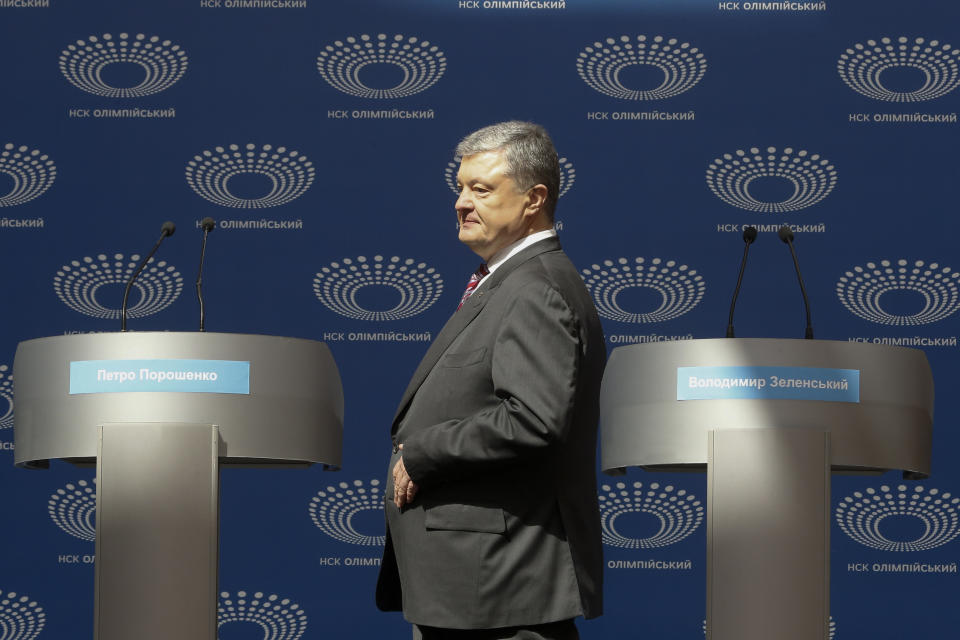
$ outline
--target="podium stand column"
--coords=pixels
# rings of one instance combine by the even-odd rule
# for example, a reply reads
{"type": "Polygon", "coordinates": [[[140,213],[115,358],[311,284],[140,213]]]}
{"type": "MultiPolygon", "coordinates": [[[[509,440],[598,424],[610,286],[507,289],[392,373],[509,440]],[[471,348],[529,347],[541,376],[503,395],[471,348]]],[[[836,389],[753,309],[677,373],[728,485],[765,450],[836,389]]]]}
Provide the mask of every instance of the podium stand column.
{"type": "Polygon", "coordinates": [[[97,473],[94,640],[212,640],[216,638],[218,535],[218,429],[212,425],[176,423],[116,423],[99,426],[97,473]]]}
{"type": "Polygon", "coordinates": [[[830,433],[813,429],[791,428],[764,429],[713,430],[709,434],[708,481],[707,600],[707,640],[822,640],[828,637],[829,611],[830,433]]]}

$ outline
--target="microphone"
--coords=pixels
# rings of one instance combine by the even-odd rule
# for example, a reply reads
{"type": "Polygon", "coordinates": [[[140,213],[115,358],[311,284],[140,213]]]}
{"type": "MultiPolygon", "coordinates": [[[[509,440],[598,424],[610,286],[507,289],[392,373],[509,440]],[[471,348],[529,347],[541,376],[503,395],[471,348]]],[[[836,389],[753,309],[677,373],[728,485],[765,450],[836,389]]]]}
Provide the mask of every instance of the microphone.
{"type": "Polygon", "coordinates": [[[806,314],[806,318],[805,339],[814,339],[809,301],[802,278],[796,253],[793,244],[794,235],[788,224],[779,227],[778,234],[781,240],[789,246],[793,260],[800,288],[804,302],[806,314]]]}
{"type": "Polygon", "coordinates": [[[199,268],[195,286],[200,308],[200,318],[199,331],[205,332],[205,309],[202,291],[202,277],[205,251],[208,233],[215,228],[215,222],[213,218],[209,217],[205,217],[201,222],[201,226],[203,230],[199,268]]]}
{"type": "Polygon", "coordinates": [[[728,319],[728,323],[725,337],[730,338],[735,337],[733,321],[735,306],[741,286],[750,245],[754,242],[757,236],[757,230],[754,226],[749,226],[744,229],[743,238],[745,245],[740,267],[739,273],[732,299],[728,319]]]}
{"type": "Polygon", "coordinates": [[[141,262],[126,284],[121,307],[121,331],[126,332],[127,311],[128,299],[129,293],[136,279],[157,250],[164,239],[174,233],[176,228],[174,223],[170,221],[165,221],[162,226],[160,237],[146,257],[141,262]]]}

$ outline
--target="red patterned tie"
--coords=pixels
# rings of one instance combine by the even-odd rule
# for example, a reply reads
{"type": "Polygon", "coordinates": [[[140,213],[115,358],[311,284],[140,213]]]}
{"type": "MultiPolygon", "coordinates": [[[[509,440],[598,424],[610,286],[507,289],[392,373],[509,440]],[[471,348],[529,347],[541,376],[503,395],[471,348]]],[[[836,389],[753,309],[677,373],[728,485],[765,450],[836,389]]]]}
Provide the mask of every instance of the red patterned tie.
{"type": "Polygon", "coordinates": [[[483,262],[471,276],[457,308],[458,311],[474,291],[483,277],[490,273],[486,264],[483,262]]]}

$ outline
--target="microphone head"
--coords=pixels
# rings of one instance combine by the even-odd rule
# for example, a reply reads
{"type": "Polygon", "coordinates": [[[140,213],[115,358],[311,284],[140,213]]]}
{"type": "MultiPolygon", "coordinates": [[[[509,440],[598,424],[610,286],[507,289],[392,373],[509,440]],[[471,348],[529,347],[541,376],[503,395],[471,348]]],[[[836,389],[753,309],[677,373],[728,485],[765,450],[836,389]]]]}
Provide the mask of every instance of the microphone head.
{"type": "Polygon", "coordinates": [[[208,232],[212,231],[215,227],[215,220],[211,217],[205,217],[201,222],[201,228],[208,232]]]}
{"type": "Polygon", "coordinates": [[[748,244],[752,244],[755,240],[758,234],[757,230],[754,226],[749,226],[744,228],[743,235],[743,240],[748,244]]]}
{"type": "Polygon", "coordinates": [[[789,243],[794,239],[794,235],[789,225],[782,225],[778,230],[778,235],[784,243],[789,243]]]}
{"type": "Polygon", "coordinates": [[[161,232],[163,236],[168,237],[174,234],[176,228],[175,224],[171,221],[167,221],[162,224],[161,232]]]}

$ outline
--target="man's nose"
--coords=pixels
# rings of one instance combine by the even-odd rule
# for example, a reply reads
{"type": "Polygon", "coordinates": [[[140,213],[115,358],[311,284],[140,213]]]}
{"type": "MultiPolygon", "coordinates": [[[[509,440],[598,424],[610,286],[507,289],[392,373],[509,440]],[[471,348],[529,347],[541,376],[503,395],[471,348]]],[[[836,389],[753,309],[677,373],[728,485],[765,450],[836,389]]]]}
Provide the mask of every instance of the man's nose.
{"type": "Polygon", "coordinates": [[[462,189],[458,197],[455,204],[455,210],[460,211],[468,210],[472,209],[472,201],[466,189],[462,189]]]}

